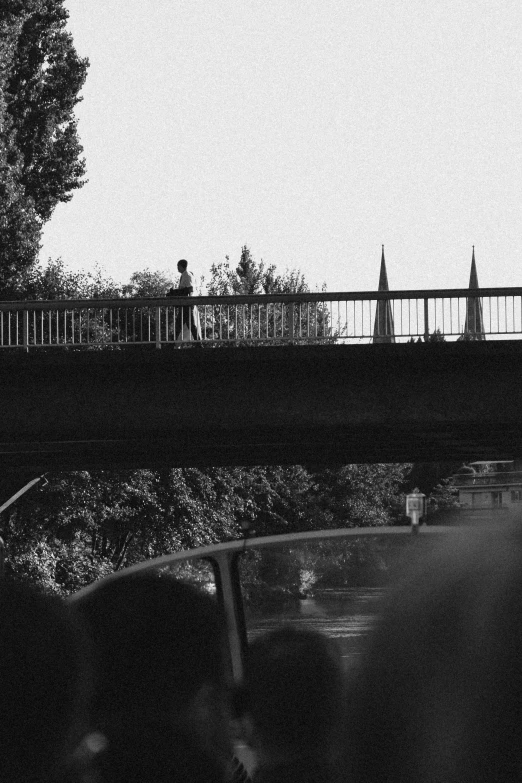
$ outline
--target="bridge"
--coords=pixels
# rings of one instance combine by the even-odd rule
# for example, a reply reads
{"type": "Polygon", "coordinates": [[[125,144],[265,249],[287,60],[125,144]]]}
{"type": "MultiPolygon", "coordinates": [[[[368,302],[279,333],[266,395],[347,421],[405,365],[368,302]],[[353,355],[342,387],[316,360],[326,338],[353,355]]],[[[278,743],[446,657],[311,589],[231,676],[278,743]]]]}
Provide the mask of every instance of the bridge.
{"type": "Polygon", "coordinates": [[[129,300],[68,300],[0,303],[0,397],[3,415],[0,425],[0,463],[4,473],[39,473],[52,470],[107,469],[200,465],[301,464],[492,459],[512,459],[522,453],[522,288],[498,289],[305,294],[129,300]],[[200,322],[202,341],[184,344],[176,342],[176,327],[183,310],[200,322]]]}

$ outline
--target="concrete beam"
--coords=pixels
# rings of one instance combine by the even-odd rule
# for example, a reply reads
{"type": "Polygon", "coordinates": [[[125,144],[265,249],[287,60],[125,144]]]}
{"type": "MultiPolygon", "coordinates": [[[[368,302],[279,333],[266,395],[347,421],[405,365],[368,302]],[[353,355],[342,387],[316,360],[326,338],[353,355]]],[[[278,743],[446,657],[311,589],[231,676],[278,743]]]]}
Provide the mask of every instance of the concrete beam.
{"type": "Polygon", "coordinates": [[[164,466],[425,461],[481,459],[510,459],[522,455],[522,340],[497,342],[338,346],[280,346],[249,348],[175,347],[95,351],[54,349],[27,353],[6,351],[0,355],[0,465],[4,471],[130,468],[164,466]]]}

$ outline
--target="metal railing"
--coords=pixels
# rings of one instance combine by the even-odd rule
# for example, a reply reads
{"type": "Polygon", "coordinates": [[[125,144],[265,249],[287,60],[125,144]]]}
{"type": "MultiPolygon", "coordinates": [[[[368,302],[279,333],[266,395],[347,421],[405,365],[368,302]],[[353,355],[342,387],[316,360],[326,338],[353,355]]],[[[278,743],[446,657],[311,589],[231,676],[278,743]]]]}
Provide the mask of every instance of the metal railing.
{"type": "Polygon", "coordinates": [[[507,486],[517,485],[522,487],[522,471],[505,471],[503,472],[477,473],[473,474],[469,473],[454,474],[452,478],[452,483],[455,487],[464,489],[471,486],[476,487],[507,486]]]}
{"type": "Polygon", "coordinates": [[[183,340],[183,322],[186,340],[190,332],[205,343],[232,344],[401,342],[445,339],[449,340],[515,337],[522,335],[522,288],[493,288],[474,291],[466,289],[379,292],[323,293],[147,299],[20,301],[0,303],[0,347],[20,347],[24,348],[64,346],[84,347],[150,344],[157,346],[183,340]]]}

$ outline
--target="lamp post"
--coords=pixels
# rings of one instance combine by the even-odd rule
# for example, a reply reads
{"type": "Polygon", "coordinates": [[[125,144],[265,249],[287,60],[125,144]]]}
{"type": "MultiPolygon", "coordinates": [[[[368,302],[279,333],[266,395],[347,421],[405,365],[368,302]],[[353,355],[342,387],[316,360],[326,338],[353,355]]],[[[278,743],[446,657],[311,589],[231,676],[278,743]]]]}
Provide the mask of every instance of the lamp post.
{"type": "Polygon", "coordinates": [[[412,493],[408,494],[406,498],[406,514],[411,520],[412,533],[416,534],[419,528],[420,518],[426,515],[427,505],[426,495],[420,492],[418,488],[415,488],[412,493]]]}

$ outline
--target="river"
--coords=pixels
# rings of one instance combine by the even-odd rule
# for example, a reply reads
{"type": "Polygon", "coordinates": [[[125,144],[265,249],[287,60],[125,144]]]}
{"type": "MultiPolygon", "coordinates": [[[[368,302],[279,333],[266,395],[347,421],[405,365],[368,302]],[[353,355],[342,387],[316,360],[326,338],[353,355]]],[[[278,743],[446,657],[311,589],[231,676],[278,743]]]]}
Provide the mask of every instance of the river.
{"type": "Polygon", "coordinates": [[[296,606],[260,615],[260,613],[247,613],[247,628],[249,641],[261,634],[274,629],[285,623],[298,627],[309,628],[320,631],[336,641],[340,651],[345,669],[350,670],[363,652],[364,644],[377,618],[381,599],[384,592],[383,588],[345,588],[337,590],[333,589],[315,591],[312,596],[299,601],[296,606]]]}

